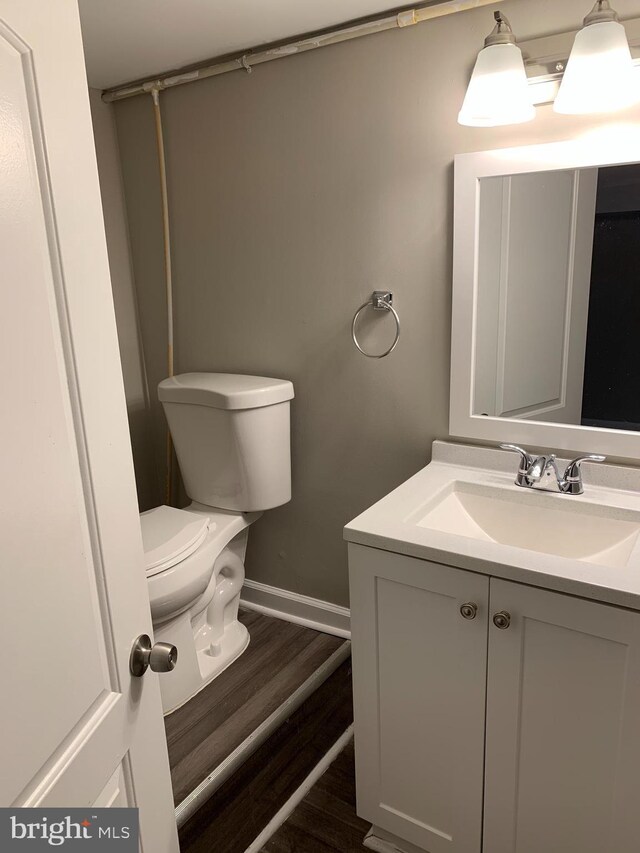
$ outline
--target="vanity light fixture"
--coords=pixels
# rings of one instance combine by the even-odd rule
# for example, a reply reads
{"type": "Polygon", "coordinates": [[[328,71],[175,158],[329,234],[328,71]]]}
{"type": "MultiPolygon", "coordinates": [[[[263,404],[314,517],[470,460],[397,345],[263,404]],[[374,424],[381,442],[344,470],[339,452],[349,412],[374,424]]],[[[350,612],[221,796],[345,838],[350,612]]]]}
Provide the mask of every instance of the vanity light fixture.
{"type": "Polygon", "coordinates": [[[633,71],[633,64],[625,29],[619,22],[617,13],[611,8],[608,0],[597,0],[591,12],[585,17],[582,29],[577,33],[554,105],[555,112],[567,114],[585,114],[611,112],[628,107],[640,101],[640,90],[633,71]]]}
{"type": "Polygon", "coordinates": [[[470,126],[488,127],[524,123],[535,118],[535,109],[531,101],[522,54],[518,46],[509,22],[501,12],[497,11],[493,13],[497,25],[484,41],[484,47],[479,53],[458,119],[459,124],[470,126]]]}

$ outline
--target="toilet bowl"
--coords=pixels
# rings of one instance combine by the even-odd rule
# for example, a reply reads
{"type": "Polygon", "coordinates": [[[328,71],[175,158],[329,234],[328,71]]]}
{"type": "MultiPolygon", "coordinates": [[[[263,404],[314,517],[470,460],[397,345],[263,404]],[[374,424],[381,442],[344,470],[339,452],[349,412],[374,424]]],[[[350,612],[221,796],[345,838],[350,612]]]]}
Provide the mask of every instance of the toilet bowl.
{"type": "Polygon", "coordinates": [[[241,375],[219,374],[182,374],[159,384],[159,397],[165,408],[186,490],[192,502],[185,510],[161,505],[140,515],[151,611],[155,639],[178,646],[178,664],[168,677],[160,679],[163,708],[166,714],[181,706],[238,658],[249,644],[249,632],[238,620],[238,608],[244,577],[244,563],[249,527],[266,510],[290,500],[289,400],[293,397],[293,387],[289,381],[241,375]]]}

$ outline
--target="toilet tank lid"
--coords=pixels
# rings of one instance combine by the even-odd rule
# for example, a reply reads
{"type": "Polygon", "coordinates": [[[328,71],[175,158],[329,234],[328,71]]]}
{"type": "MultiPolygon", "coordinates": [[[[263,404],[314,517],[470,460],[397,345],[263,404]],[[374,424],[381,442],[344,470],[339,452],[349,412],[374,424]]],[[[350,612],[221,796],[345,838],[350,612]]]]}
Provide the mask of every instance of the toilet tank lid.
{"type": "Polygon", "coordinates": [[[221,409],[234,410],[248,409],[268,406],[290,400],[295,396],[291,381],[250,375],[219,373],[186,373],[163,380],[158,384],[158,398],[162,402],[186,403],[203,405],[221,409]]]}
{"type": "Polygon", "coordinates": [[[170,568],[185,559],[197,549],[205,538],[209,528],[209,518],[203,515],[163,505],[140,514],[146,574],[150,576],[170,568]]]}

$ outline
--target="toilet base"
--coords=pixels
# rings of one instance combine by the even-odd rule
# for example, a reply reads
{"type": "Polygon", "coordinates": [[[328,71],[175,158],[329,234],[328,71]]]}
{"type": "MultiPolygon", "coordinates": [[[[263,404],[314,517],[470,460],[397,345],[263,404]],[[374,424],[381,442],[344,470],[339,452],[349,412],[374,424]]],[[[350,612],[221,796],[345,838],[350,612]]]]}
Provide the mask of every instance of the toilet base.
{"type": "Polygon", "coordinates": [[[189,614],[185,614],[155,629],[155,641],[173,642],[178,648],[178,664],[168,678],[160,679],[163,712],[166,716],[181,707],[198,693],[235,661],[248,648],[250,637],[247,628],[237,620],[226,625],[222,636],[217,642],[205,647],[202,643],[202,638],[194,637],[193,627],[189,614]],[[196,647],[200,638],[200,648],[196,647]]]}
{"type": "Polygon", "coordinates": [[[178,647],[178,658],[176,668],[160,680],[163,710],[166,715],[181,707],[237,659],[250,643],[248,629],[237,620],[241,591],[245,576],[243,563],[248,531],[244,530],[230,541],[215,560],[212,575],[207,588],[188,610],[154,627],[155,640],[170,643],[178,647]]]}

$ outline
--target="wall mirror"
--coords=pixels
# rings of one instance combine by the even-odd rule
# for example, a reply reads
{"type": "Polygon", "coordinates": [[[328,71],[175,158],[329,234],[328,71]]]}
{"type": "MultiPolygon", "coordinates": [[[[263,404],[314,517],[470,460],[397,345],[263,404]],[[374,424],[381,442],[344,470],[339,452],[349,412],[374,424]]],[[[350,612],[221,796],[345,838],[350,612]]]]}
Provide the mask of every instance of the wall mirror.
{"type": "Polygon", "coordinates": [[[603,147],[584,141],[551,144],[462,155],[456,158],[451,407],[451,435],[576,451],[593,451],[640,460],[640,165],[610,144],[603,147]]]}

